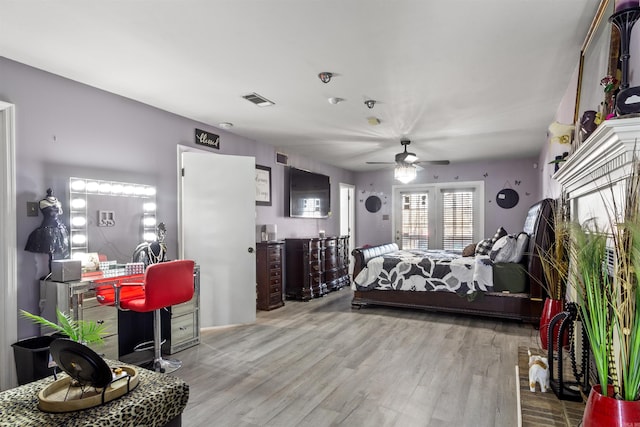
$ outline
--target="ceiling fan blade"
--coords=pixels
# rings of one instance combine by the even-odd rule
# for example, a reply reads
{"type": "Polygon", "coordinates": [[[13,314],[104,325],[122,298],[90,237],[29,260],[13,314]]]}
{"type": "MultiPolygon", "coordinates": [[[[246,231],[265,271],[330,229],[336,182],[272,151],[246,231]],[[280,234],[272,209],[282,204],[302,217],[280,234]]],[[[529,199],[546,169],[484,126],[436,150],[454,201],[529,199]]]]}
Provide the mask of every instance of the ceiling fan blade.
{"type": "Polygon", "coordinates": [[[433,161],[419,161],[414,163],[416,164],[420,164],[439,165],[449,165],[451,161],[447,160],[435,160],[433,161]]]}
{"type": "Polygon", "coordinates": [[[366,164],[395,164],[395,162],[381,162],[371,161],[367,161],[366,164]]]}

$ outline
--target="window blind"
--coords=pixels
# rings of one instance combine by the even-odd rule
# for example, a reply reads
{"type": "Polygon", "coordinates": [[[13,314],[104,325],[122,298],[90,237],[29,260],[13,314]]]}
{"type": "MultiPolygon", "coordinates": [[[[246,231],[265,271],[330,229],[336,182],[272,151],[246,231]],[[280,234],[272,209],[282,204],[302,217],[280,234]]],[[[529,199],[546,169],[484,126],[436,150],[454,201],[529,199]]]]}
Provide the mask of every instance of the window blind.
{"type": "Polygon", "coordinates": [[[443,208],[442,221],[443,249],[448,250],[461,250],[466,246],[473,242],[474,222],[474,193],[473,189],[454,189],[456,190],[442,189],[442,210],[443,208]]]}
{"type": "Polygon", "coordinates": [[[429,210],[428,193],[424,192],[417,193],[402,193],[402,249],[428,249],[429,243],[429,210]]]}

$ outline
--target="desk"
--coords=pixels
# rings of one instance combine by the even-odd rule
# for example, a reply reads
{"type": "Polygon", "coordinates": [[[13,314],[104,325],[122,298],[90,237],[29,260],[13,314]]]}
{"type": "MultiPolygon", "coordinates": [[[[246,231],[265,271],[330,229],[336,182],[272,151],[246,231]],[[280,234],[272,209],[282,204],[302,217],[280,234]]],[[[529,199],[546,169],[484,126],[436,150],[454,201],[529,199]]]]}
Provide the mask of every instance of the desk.
{"type": "MultiPolygon", "coordinates": [[[[156,373],[145,369],[138,368],[140,384],[130,393],[104,405],[80,411],[56,414],[43,412],[38,409],[38,392],[54,381],[53,376],[12,389],[0,393],[0,426],[19,426],[23,427],[62,426],[68,427],[85,426],[150,426],[181,426],[181,415],[188,401],[189,395],[189,385],[181,379],[165,374],[156,373]]],[[[111,367],[124,366],[121,362],[106,360],[111,367]]],[[[58,377],[67,375],[63,373],[58,377]]]]}
{"type": "MultiPolygon", "coordinates": [[[[56,323],[56,308],[63,312],[70,313],[74,319],[91,320],[105,324],[107,331],[103,345],[88,345],[96,352],[108,359],[118,359],[132,352],[137,343],[153,340],[153,313],[136,313],[119,311],[114,307],[100,304],[96,296],[100,289],[113,293],[111,283],[142,282],[144,275],[124,275],[104,278],[100,273],[84,275],[82,280],[68,282],[40,281],[40,298],[41,316],[56,323]]],[[[163,337],[166,341],[162,348],[164,353],[172,354],[200,343],[199,316],[199,266],[196,266],[194,273],[194,296],[192,300],[162,311],[163,337]]],[[[42,335],[52,331],[44,329],[42,335]]]]}

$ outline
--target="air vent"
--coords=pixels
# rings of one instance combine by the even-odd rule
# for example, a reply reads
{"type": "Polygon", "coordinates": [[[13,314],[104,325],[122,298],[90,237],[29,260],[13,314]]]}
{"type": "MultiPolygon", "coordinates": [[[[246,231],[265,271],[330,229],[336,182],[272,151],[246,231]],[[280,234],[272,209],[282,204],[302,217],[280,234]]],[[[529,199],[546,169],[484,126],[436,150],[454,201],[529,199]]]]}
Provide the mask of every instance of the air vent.
{"type": "Polygon", "coordinates": [[[252,94],[244,95],[243,98],[253,103],[258,106],[262,107],[274,105],[275,103],[255,93],[250,93],[252,94]]]}

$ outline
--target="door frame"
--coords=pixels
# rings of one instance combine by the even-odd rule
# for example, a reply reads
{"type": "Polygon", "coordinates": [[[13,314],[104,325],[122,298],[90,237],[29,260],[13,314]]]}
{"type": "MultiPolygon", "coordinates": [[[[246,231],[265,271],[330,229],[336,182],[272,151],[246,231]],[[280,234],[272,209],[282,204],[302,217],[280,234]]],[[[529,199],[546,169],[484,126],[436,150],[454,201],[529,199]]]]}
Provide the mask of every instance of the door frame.
{"type": "Polygon", "coordinates": [[[5,367],[0,375],[0,390],[5,390],[15,386],[17,381],[13,367],[14,363],[13,352],[11,345],[17,341],[17,225],[16,202],[15,109],[16,105],[0,101],[0,162],[2,166],[2,172],[0,172],[0,200],[2,200],[2,207],[0,211],[0,240],[2,244],[0,251],[0,280],[2,284],[2,291],[0,291],[0,305],[3,309],[1,316],[3,324],[3,330],[0,334],[0,366],[5,367]]]}
{"type": "Polygon", "coordinates": [[[348,251],[350,259],[349,268],[349,274],[352,274],[354,265],[351,253],[355,247],[355,185],[343,183],[339,183],[340,205],[340,235],[350,235],[348,251]],[[348,199],[347,203],[343,205],[343,191],[346,191],[348,199]],[[347,223],[345,227],[344,219],[346,213],[347,223]],[[345,228],[348,230],[345,234],[345,228]]]}

